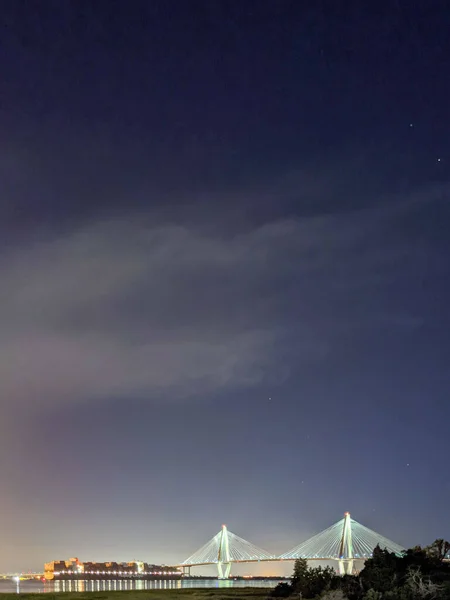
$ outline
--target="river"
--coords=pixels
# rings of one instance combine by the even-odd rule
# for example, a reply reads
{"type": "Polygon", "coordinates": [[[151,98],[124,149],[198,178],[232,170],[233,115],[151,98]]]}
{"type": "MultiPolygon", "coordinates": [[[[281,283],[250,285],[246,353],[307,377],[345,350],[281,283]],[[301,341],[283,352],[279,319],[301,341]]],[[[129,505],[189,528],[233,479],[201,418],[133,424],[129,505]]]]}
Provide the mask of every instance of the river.
{"type": "Polygon", "coordinates": [[[274,579],[241,579],[237,580],[197,579],[184,579],[180,580],[142,580],[134,581],[128,580],[114,581],[59,581],[55,582],[21,581],[18,585],[12,580],[0,580],[0,593],[53,593],[74,591],[85,592],[94,591],[164,589],[197,588],[254,587],[274,587],[279,581],[274,579]]]}

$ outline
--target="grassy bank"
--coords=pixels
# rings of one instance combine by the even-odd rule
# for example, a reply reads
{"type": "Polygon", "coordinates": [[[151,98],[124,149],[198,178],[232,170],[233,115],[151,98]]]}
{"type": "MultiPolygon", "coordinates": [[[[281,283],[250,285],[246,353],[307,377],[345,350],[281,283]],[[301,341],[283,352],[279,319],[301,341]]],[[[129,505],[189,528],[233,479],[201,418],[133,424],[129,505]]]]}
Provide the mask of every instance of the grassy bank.
{"type": "Polygon", "coordinates": [[[192,589],[167,590],[119,591],[70,592],[52,593],[24,593],[19,595],[11,593],[0,594],[0,600],[266,600],[271,590],[264,588],[205,588],[197,589],[192,589]]]}

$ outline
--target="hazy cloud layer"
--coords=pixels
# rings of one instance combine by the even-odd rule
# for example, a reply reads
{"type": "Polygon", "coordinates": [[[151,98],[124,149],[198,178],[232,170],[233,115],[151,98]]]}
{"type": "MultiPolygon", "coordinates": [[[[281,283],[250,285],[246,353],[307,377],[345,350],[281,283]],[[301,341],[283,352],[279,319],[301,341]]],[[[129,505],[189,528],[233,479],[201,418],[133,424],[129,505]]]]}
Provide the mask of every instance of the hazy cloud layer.
{"type": "Polygon", "coordinates": [[[151,397],[162,393],[178,398],[231,386],[252,385],[262,380],[279,381],[289,376],[289,368],[299,368],[298,360],[315,361],[326,355],[343,328],[363,327],[366,320],[376,325],[384,320],[401,328],[414,327],[418,320],[406,310],[385,314],[381,298],[400,271],[405,278],[423,267],[432,254],[432,240],[414,248],[399,227],[415,205],[439,201],[444,190],[433,190],[418,196],[366,211],[275,222],[234,235],[179,225],[156,224],[148,215],[134,215],[127,219],[104,221],[83,226],[70,235],[14,249],[4,254],[0,263],[1,293],[0,396],[28,406],[129,394],[151,397]],[[296,353],[295,366],[279,350],[287,347],[296,353]]]}

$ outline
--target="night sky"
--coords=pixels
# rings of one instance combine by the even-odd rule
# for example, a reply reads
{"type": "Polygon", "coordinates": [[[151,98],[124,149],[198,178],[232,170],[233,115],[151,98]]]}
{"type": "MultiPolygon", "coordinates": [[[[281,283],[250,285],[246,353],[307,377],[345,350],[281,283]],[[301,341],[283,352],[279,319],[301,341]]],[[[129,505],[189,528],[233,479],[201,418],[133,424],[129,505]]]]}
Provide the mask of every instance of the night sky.
{"type": "Polygon", "coordinates": [[[1,464],[0,571],[42,568],[44,561],[75,556],[85,560],[140,560],[179,563],[227,524],[231,531],[274,553],[282,553],[351,512],[356,520],[405,546],[431,543],[436,537],[450,538],[449,402],[450,315],[450,15],[446,1],[391,2],[268,0],[1,1],[0,9],[0,460],[1,464]]]}

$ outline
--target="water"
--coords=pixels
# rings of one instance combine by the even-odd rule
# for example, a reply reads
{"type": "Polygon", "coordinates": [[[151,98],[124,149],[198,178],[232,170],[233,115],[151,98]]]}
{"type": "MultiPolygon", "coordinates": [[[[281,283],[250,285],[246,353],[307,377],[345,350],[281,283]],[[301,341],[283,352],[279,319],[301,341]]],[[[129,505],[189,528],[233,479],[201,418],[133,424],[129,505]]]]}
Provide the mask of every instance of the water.
{"type": "Polygon", "coordinates": [[[42,593],[106,591],[161,589],[200,588],[250,587],[274,587],[279,580],[252,579],[228,580],[206,579],[183,579],[181,580],[142,580],[134,581],[130,580],[94,581],[60,581],[52,582],[30,581],[21,581],[18,586],[13,580],[0,580],[0,593],[42,593]]]}

